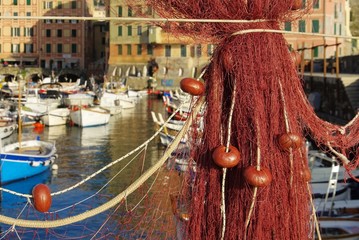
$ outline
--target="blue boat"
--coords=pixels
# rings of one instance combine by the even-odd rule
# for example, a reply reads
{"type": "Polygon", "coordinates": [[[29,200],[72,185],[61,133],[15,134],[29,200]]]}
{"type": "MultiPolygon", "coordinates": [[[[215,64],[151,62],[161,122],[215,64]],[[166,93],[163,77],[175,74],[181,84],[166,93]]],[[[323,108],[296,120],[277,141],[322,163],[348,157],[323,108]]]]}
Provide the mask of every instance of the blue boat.
{"type": "Polygon", "coordinates": [[[56,149],[55,144],[38,140],[30,140],[28,141],[18,142],[7,145],[1,148],[0,159],[1,164],[0,169],[1,184],[4,184],[19,180],[25,179],[39,174],[49,169],[50,166],[54,163],[57,158],[56,149]]]}

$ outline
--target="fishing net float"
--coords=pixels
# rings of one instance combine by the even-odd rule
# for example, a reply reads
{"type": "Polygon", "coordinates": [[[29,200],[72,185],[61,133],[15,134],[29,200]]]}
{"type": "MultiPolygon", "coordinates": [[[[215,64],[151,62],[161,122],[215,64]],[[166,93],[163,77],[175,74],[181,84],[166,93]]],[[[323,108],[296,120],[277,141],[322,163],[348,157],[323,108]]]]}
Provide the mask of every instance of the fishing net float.
{"type": "Polygon", "coordinates": [[[290,0],[233,0],[229,1],[203,0],[182,1],[178,0],[146,0],[162,18],[241,19],[250,21],[236,24],[221,22],[214,23],[206,22],[167,22],[161,25],[166,31],[178,36],[188,36],[198,41],[216,43],[217,46],[203,77],[205,84],[206,109],[203,116],[204,128],[200,144],[194,143],[192,155],[196,163],[196,175],[193,186],[183,190],[182,194],[190,196],[190,217],[186,224],[185,235],[187,239],[310,239],[314,236],[310,223],[313,219],[315,212],[311,210],[311,193],[308,187],[310,177],[305,147],[305,137],[311,137],[319,146],[324,147],[340,160],[349,173],[358,166],[358,116],[345,126],[332,124],[317,117],[305,94],[286,42],[280,29],[283,22],[297,20],[310,11],[314,1],[307,1],[305,6],[298,5],[298,1],[290,0]],[[235,160],[239,162],[234,166],[225,164],[235,160]],[[349,154],[355,156],[349,160],[349,154]]]}

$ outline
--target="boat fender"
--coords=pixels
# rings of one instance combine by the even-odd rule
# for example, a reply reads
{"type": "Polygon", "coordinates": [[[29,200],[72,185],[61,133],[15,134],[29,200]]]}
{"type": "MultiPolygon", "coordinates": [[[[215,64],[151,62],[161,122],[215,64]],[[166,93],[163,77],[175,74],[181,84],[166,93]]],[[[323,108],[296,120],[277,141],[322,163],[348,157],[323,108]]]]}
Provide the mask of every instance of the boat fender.
{"type": "Polygon", "coordinates": [[[30,164],[31,165],[29,166],[36,167],[40,166],[40,162],[36,161],[31,161],[30,164]]]}
{"type": "Polygon", "coordinates": [[[43,161],[42,165],[43,163],[43,166],[47,166],[50,165],[50,160],[45,160],[47,161],[43,161]]]}

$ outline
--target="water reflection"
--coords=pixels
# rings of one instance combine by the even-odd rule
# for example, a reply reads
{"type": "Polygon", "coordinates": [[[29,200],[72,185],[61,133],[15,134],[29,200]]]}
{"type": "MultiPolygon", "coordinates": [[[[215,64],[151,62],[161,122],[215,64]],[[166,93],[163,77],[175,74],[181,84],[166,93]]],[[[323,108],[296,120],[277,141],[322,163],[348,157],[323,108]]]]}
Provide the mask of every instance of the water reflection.
{"type": "MultiPolygon", "coordinates": [[[[34,133],[31,128],[24,128],[23,139],[34,139],[38,137],[46,141],[55,141],[59,157],[57,161],[58,169],[53,175],[50,171],[43,175],[6,186],[13,190],[25,193],[30,193],[33,186],[40,182],[48,184],[53,193],[70,187],[79,182],[109,163],[118,159],[144,142],[153,135],[154,129],[151,117],[151,111],[164,113],[162,101],[155,99],[141,99],[134,109],[125,109],[121,115],[112,117],[109,124],[104,126],[85,128],[61,126],[46,127],[42,133],[34,133]]],[[[53,196],[53,204],[50,210],[55,211],[71,206],[79,201],[90,197],[100,189],[112,178],[121,172],[108,186],[102,193],[102,197],[98,197],[73,208],[71,215],[83,212],[90,208],[96,207],[120,192],[136,179],[162,155],[163,149],[157,139],[149,144],[145,151],[138,153],[138,158],[129,157],[112,167],[106,170],[84,184],[75,189],[58,196],[53,196]],[[128,164],[127,168],[122,171],[123,167],[128,164]]],[[[6,193],[3,194],[1,213],[13,217],[17,217],[27,200],[23,198],[10,196],[6,193]]],[[[104,221],[103,216],[91,218],[90,222],[86,221],[86,228],[98,228],[104,221]]],[[[80,228],[77,234],[75,229],[71,229],[71,236],[82,236],[84,228],[80,228]]],[[[69,212],[64,215],[58,211],[58,217],[66,217],[69,212]]],[[[23,239],[32,239],[31,233],[28,238],[24,235],[23,239]]],[[[14,140],[16,136],[9,139],[14,140]]]]}

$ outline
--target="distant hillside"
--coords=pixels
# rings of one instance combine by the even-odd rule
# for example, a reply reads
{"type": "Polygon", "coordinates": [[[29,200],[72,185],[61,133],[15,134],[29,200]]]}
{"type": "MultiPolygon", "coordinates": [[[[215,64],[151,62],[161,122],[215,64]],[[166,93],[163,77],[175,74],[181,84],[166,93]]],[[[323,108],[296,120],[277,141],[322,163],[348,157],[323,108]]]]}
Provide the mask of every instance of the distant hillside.
{"type": "Polygon", "coordinates": [[[351,18],[350,29],[353,36],[359,36],[359,1],[357,0],[350,0],[351,14],[351,18]]]}

